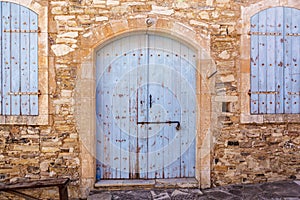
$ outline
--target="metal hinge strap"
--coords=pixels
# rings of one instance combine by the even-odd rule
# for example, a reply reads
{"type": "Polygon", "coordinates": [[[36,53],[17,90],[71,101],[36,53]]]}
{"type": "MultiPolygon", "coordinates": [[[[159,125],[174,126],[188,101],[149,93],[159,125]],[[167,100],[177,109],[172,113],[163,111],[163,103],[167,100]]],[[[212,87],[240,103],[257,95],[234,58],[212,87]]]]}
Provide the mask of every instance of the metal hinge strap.
{"type": "Polygon", "coordinates": [[[39,91],[37,92],[8,92],[8,95],[18,96],[19,95],[39,95],[42,93],[39,91]]]}
{"type": "Polygon", "coordinates": [[[3,30],[3,32],[14,33],[38,33],[41,31],[39,30],[20,30],[17,29],[13,30],[3,30]]]}
{"type": "Polygon", "coordinates": [[[269,32],[249,32],[249,35],[258,35],[273,36],[281,36],[282,34],[283,33],[269,32]]]}
{"type": "Polygon", "coordinates": [[[249,95],[254,94],[279,94],[279,92],[277,91],[257,91],[251,92],[250,89],[248,93],[249,95]]]}
{"type": "Polygon", "coordinates": [[[300,33],[287,33],[286,36],[300,36],[300,33]]]}
{"type": "Polygon", "coordinates": [[[300,92],[288,92],[288,95],[300,95],[300,92]]]}

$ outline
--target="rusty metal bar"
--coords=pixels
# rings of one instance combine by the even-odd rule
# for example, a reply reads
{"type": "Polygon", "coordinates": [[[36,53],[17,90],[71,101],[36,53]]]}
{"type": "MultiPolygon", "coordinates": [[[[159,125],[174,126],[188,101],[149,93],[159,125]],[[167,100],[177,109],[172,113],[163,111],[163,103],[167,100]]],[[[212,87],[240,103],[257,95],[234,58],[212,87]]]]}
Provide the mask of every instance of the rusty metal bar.
{"type": "Polygon", "coordinates": [[[142,124],[140,125],[149,124],[171,124],[176,123],[177,124],[176,129],[176,130],[180,130],[180,122],[178,121],[167,121],[163,122],[137,122],[137,124],[142,124]]]}
{"type": "Polygon", "coordinates": [[[280,36],[283,34],[281,33],[277,32],[279,33],[273,32],[249,32],[249,35],[256,35],[271,36],[280,36]]]}

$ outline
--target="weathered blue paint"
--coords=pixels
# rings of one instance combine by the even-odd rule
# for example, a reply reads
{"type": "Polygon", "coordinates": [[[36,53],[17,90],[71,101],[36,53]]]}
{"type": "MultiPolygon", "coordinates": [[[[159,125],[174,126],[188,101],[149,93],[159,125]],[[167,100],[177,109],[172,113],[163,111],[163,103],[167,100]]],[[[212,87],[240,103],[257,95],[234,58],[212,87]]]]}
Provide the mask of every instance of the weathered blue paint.
{"type": "Polygon", "coordinates": [[[97,130],[97,158],[100,162],[101,179],[136,178],[147,179],[160,178],[195,177],[195,148],[196,114],[196,104],[194,91],[196,86],[196,56],[193,50],[173,39],[151,34],[136,34],[113,41],[96,52],[96,77],[97,81],[96,98],[97,130]],[[138,124],[138,122],[165,122],[168,121],[180,121],[181,125],[180,130],[176,130],[176,124],[138,124]]]}
{"type": "Polygon", "coordinates": [[[274,7],[262,11],[258,13],[251,18],[251,104],[251,114],[258,114],[292,113],[300,113],[300,86],[299,82],[300,78],[299,67],[300,32],[299,28],[300,24],[300,10],[292,8],[282,7],[274,7]]]}
{"type": "MultiPolygon", "coordinates": [[[[12,70],[11,79],[11,84],[12,84],[11,88],[11,92],[15,93],[20,91],[20,51],[19,53],[20,45],[20,34],[18,33],[12,32],[11,35],[11,72],[12,70]]],[[[20,28],[20,7],[16,4],[11,4],[11,29],[14,30],[19,30],[20,28]]],[[[11,114],[14,115],[20,115],[20,96],[18,95],[12,95],[11,98],[11,114]]]]}
{"type": "Polygon", "coordinates": [[[1,105],[0,114],[5,115],[38,115],[38,17],[36,13],[25,7],[14,3],[6,2],[0,2],[1,12],[1,89],[1,105]]]}
{"type": "Polygon", "coordinates": [[[10,33],[5,31],[10,30],[11,25],[10,14],[11,4],[7,2],[2,2],[2,7],[1,5],[2,11],[2,45],[3,43],[2,50],[2,56],[3,54],[2,61],[2,67],[1,65],[2,71],[2,93],[3,97],[2,104],[3,114],[8,116],[11,112],[11,97],[9,93],[11,89],[11,84],[10,80],[11,74],[11,60],[10,62],[11,55],[11,51],[10,46],[11,42],[10,33]]]}
{"type": "MultiPolygon", "coordinates": [[[[38,16],[36,13],[30,12],[30,20],[29,29],[31,30],[35,30],[35,32],[29,33],[30,43],[29,49],[30,55],[30,61],[29,59],[30,67],[30,73],[29,78],[30,82],[29,91],[33,93],[38,92],[38,31],[38,16]]],[[[38,115],[38,95],[30,95],[29,106],[30,104],[30,115],[38,115]]]]}

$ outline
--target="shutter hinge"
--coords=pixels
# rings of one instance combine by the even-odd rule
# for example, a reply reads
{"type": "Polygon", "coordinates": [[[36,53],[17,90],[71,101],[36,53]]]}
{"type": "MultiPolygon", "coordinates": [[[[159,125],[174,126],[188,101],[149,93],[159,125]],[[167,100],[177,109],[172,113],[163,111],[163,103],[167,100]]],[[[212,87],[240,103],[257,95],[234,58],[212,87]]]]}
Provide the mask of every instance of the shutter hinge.
{"type": "Polygon", "coordinates": [[[300,33],[287,33],[286,36],[300,36],[300,33]]]}
{"type": "Polygon", "coordinates": [[[41,95],[41,92],[39,91],[37,92],[8,92],[8,95],[18,96],[19,95],[41,95]]]}
{"type": "Polygon", "coordinates": [[[280,36],[283,34],[279,32],[278,33],[274,32],[250,32],[247,34],[252,35],[257,35],[272,36],[280,36]]]}
{"type": "Polygon", "coordinates": [[[248,93],[248,95],[255,94],[279,94],[279,92],[277,91],[257,91],[251,92],[251,90],[249,90],[248,93]]]}
{"type": "Polygon", "coordinates": [[[288,92],[288,95],[300,95],[300,92],[288,92]]]}
{"type": "Polygon", "coordinates": [[[15,29],[13,30],[3,30],[3,32],[14,33],[38,33],[41,31],[39,29],[35,30],[23,30],[15,29]]]}

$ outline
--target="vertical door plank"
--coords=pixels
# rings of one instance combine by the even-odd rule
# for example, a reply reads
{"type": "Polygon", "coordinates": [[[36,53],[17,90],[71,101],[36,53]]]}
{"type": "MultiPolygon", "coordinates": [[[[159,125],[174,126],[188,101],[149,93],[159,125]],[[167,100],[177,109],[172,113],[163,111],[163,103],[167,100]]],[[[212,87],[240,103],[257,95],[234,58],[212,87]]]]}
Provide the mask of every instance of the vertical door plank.
{"type": "Polygon", "coordinates": [[[10,115],[11,113],[11,95],[9,94],[11,91],[11,79],[10,81],[11,75],[11,59],[10,61],[11,55],[11,50],[10,46],[11,42],[10,33],[5,31],[9,31],[11,28],[11,22],[10,18],[11,12],[11,3],[7,2],[2,2],[2,16],[3,14],[2,21],[2,27],[4,31],[3,36],[3,40],[2,38],[3,43],[2,52],[3,56],[2,63],[2,82],[3,80],[2,84],[3,104],[2,110],[3,108],[3,114],[6,115],[10,115]]]}
{"type": "MultiPolygon", "coordinates": [[[[29,76],[30,84],[29,88],[30,92],[34,92],[37,93],[38,91],[38,32],[37,34],[38,26],[38,18],[37,14],[32,11],[31,11],[29,16],[30,20],[29,29],[36,32],[33,32],[29,34],[30,47],[30,55],[29,62],[30,72],[29,76]]],[[[38,96],[39,95],[35,94],[34,95],[30,95],[29,103],[30,103],[29,107],[29,111],[30,115],[38,115],[38,96]]]]}
{"type": "MultiPolygon", "coordinates": [[[[267,39],[266,44],[266,53],[267,51],[266,60],[266,65],[265,67],[267,71],[267,75],[266,76],[267,80],[266,82],[267,86],[266,91],[276,92],[275,77],[275,56],[276,58],[275,51],[275,42],[276,36],[270,35],[269,35],[265,38],[267,39]]],[[[277,7],[276,8],[268,9],[267,12],[266,29],[267,33],[273,33],[277,30],[275,28],[276,26],[276,14],[278,9],[281,9],[277,7]]],[[[270,93],[265,96],[267,96],[266,103],[266,113],[270,114],[275,113],[275,93],[270,93]]]]}
{"type": "MultiPolygon", "coordinates": [[[[251,114],[258,114],[259,112],[258,105],[258,95],[253,92],[257,92],[259,88],[258,83],[259,85],[259,69],[258,71],[259,65],[259,36],[257,35],[251,35],[251,56],[250,60],[251,76],[251,91],[252,93],[250,97],[251,98],[250,103],[250,110],[251,114]]],[[[258,32],[259,30],[259,15],[257,14],[251,17],[251,32],[258,32]]]]}
{"type": "MultiPolygon", "coordinates": [[[[3,84],[2,73],[4,64],[3,66],[3,50],[2,50],[4,45],[3,44],[4,33],[3,30],[3,24],[1,21],[0,26],[0,34],[1,32],[0,39],[0,61],[1,65],[0,70],[0,85],[1,83],[0,88],[1,88],[0,97],[0,113],[2,116],[2,110],[3,104],[1,103],[3,103],[2,99],[3,97],[2,92],[3,94],[2,90],[3,84]]],[[[2,10],[2,2],[0,2],[0,15],[1,19],[3,19],[2,10]]]]}
{"type": "Polygon", "coordinates": [[[121,48],[119,57],[120,61],[120,64],[122,68],[121,73],[121,82],[120,82],[115,90],[119,90],[119,88],[121,88],[120,90],[123,91],[121,95],[117,98],[119,100],[115,103],[119,103],[120,107],[120,116],[121,114],[120,123],[120,128],[121,132],[120,139],[121,137],[120,160],[120,178],[124,179],[122,178],[128,179],[129,177],[129,154],[130,156],[129,147],[129,130],[132,125],[130,119],[130,95],[129,97],[130,91],[130,65],[128,64],[127,47],[128,49],[129,38],[128,38],[121,40],[121,48]]]}
{"type": "MultiPolygon", "coordinates": [[[[137,64],[140,69],[138,75],[137,84],[140,89],[138,94],[139,110],[138,115],[141,115],[141,118],[139,120],[149,121],[149,117],[148,115],[149,109],[148,104],[149,106],[148,91],[148,56],[147,58],[148,52],[148,38],[147,34],[142,34],[139,40],[137,52],[133,57],[135,60],[137,57],[137,64]],[[143,103],[140,103],[142,99],[143,103]]],[[[149,125],[139,125],[137,135],[137,166],[139,178],[143,178],[146,179],[148,175],[147,171],[148,167],[148,133],[149,125]]]]}
{"type": "MultiPolygon", "coordinates": [[[[188,168],[189,162],[188,153],[189,137],[188,133],[189,125],[188,117],[189,109],[188,101],[189,99],[187,91],[188,91],[187,85],[186,83],[185,85],[183,80],[181,83],[181,89],[180,93],[181,99],[180,103],[181,109],[181,133],[182,131],[181,138],[181,147],[180,145],[181,151],[181,177],[188,177],[188,168]]],[[[189,49],[184,45],[181,45],[180,51],[181,79],[189,80],[188,79],[188,75],[189,71],[188,67],[188,63],[186,59],[187,58],[189,49]]]]}
{"type": "Polygon", "coordinates": [[[106,153],[108,153],[106,150],[106,145],[104,138],[104,131],[103,126],[105,118],[103,113],[104,109],[104,92],[102,88],[103,84],[103,77],[101,80],[100,70],[104,65],[104,60],[106,59],[102,59],[104,56],[104,50],[102,49],[97,52],[96,53],[96,105],[96,130],[97,128],[96,139],[97,143],[96,144],[96,157],[98,161],[96,168],[97,172],[96,177],[102,179],[104,178],[103,173],[105,169],[105,166],[102,159],[106,153]],[[97,167],[98,167],[100,168],[98,170],[97,167]]]}
{"type": "MultiPolygon", "coordinates": [[[[29,66],[30,59],[29,61],[30,55],[29,56],[30,48],[29,28],[30,23],[29,18],[30,14],[28,9],[24,7],[21,7],[21,30],[27,32],[22,32],[21,35],[20,46],[21,44],[21,52],[20,50],[21,56],[20,64],[21,68],[21,92],[30,92],[30,83],[29,76],[30,70],[29,66]]],[[[29,108],[30,104],[29,99],[29,95],[22,95],[21,98],[21,114],[24,115],[29,115],[29,108]]]]}
{"type": "MultiPolygon", "coordinates": [[[[181,117],[182,108],[181,105],[182,97],[181,92],[182,84],[181,86],[182,78],[181,74],[180,55],[181,45],[180,43],[176,41],[172,41],[172,53],[171,60],[172,58],[171,64],[172,68],[171,79],[170,77],[172,89],[171,92],[174,93],[172,97],[172,102],[173,112],[170,113],[170,117],[174,118],[174,121],[178,121],[182,124],[181,117]]],[[[169,141],[169,145],[176,147],[177,147],[177,151],[179,151],[177,155],[173,153],[173,148],[169,148],[168,157],[174,162],[171,162],[170,167],[170,176],[167,178],[180,178],[181,154],[182,156],[181,147],[181,141],[183,132],[181,127],[180,126],[180,130],[176,130],[175,127],[177,125],[173,125],[172,130],[172,141],[169,141]]],[[[169,162],[170,164],[170,159],[169,162]]]]}
{"type": "Polygon", "coordinates": [[[111,111],[112,113],[112,103],[111,105],[112,99],[110,93],[113,81],[113,77],[110,72],[111,72],[111,68],[110,63],[112,59],[112,53],[111,46],[108,46],[108,47],[104,49],[104,57],[101,59],[105,59],[104,64],[102,67],[104,71],[103,70],[103,75],[102,89],[104,93],[103,108],[104,120],[103,125],[104,133],[103,131],[104,137],[104,141],[106,149],[104,150],[106,151],[103,156],[104,164],[103,175],[105,179],[109,179],[113,178],[113,170],[111,165],[113,157],[113,147],[112,143],[113,137],[113,131],[112,120],[113,122],[111,111]]]}
{"type": "MultiPolygon", "coordinates": [[[[11,68],[12,72],[11,77],[11,92],[15,93],[20,92],[20,45],[19,47],[20,39],[20,33],[16,32],[12,32],[11,35],[11,68]]],[[[20,30],[20,6],[16,4],[11,4],[11,23],[12,21],[11,28],[13,30],[20,30]]],[[[12,101],[11,106],[11,114],[14,115],[20,115],[20,95],[12,95],[11,98],[12,101]]]]}
{"type": "MultiPolygon", "coordinates": [[[[267,91],[267,47],[267,36],[263,35],[260,35],[259,38],[259,67],[258,65],[259,74],[258,72],[259,78],[259,85],[258,83],[259,91],[263,92],[258,95],[259,97],[259,113],[263,114],[267,113],[266,106],[267,96],[265,92],[267,91]]],[[[267,13],[268,12],[264,11],[259,13],[259,32],[266,33],[267,31],[266,27],[267,17],[267,13]]]]}
{"type": "Polygon", "coordinates": [[[285,64],[284,69],[285,69],[284,73],[285,75],[284,79],[285,83],[284,99],[285,107],[285,113],[292,113],[292,97],[291,93],[292,89],[292,54],[293,56],[292,47],[292,37],[290,37],[286,36],[287,33],[291,33],[292,31],[291,24],[292,26],[292,15],[291,8],[284,8],[284,25],[285,44],[284,48],[285,58],[285,64]]]}
{"type": "MultiPolygon", "coordinates": [[[[162,113],[165,118],[161,120],[170,121],[175,121],[174,111],[178,106],[175,105],[174,98],[174,89],[173,84],[175,84],[172,79],[172,75],[174,71],[173,60],[172,44],[176,42],[168,38],[162,38],[164,42],[162,46],[166,48],[163,49],[164,65],[165,65],[161,82],[159,82],[163,95],[157,103],[162,104],[163,110],[162,108],[162,113]]],[[[164,133],[164,139],[163,158],[164,164],[163,162],[164,169],[164,173],[163,171],[164,178],[177,177],[173,173],[172,167],[172,163],[176,160],[170,155],[175,152],[172,150],[172,153],[169,147],[175,139],[174,137],[176,133],[173,134],[173,130],[175,129],[176,124],[165,124],[163,129],[164,133]]],[[[180,82],[179,80],[176,81],[180,82]]]]}
{"type": "MultiPolygon", "coordinates": [[[[300,36],[287,36],[287,38],[290,38],[291,42],[291,51],[292,55],[291,60],[291,78],[290,76],[291,82],[291,109],[292,113],[300,113],[300,36]]],[[[300,32],[300,12],[298,9],[290,8],[285,8],[287,9],[291,9],[291,17],[292,15],[291,22],[291,33],[295,34],[299,34],[300,32]]]]}
{"type": "Polygon", "coordinates": [[[137,54],[137,52],[132,50],[137,48],[139,43],[137,40],[140,40],[139,37],[129,37],[128,39],[128,43],[129,49],[126,53],[127,60],[131,70],[133,71],[130,74],[130,119],[133,125],[129,130],[129,153],[130,151],[129,158],[129,178],[134,179],[134,178],[138,178],[138,170],[136,164],[138,161],[137,149],[138,147],[138,137],[137,133],[140,125],[137,125],[138,120],[139,122],[138,114],[141,108],[140,109],[140,104],[139,99],[140,95],[139,96],[140,92],[138,88],[138,82],[137,82],[141,68],[140,68],[138,64],[138,60],[132,55],[137,54]]]}
{"type": "Polygon", "coordinates": [[[187,80],[188,100],[188,104],[189,108],[188,117],[189,124],[188,125],[188,133],[189,141],[188,139],[189,144],[187,152],[188,154],[188,173],[187,177],[195,177],[195,170],[196,148],[195,144],[196,130],[196,104],[197,106],[196,97],[196,91],[195,93],[196,87],[196,57],[195,52],[191,49],[189,47],[188,54],[188,76],[187,80]]]}
{"type": "Polygon", "coordinates": [[[276,17],[276,20],[275,31],[282,34],[280,36],[276,36],[275,53],[275,61],[276,67],[275,65],[276,71],[275,79],[276,91],[278,92],[276,95],[276,112],[274,113],[283,113],[284,111],[284,50],[284,46],[283,42],[285,37],[284,34],[283,30],[284,26],[283,17],[283,9],[281,8],[282,9],[277,9],[275,19],[276,17]]]}
{"type": "Polygon", "coordinates": [[[110,102],[112,107],[111,113],[112,117],[112,139],[111,141],[112,147],[111,151],[112,155],[111,160],[112,158],[113,177],[111,177],[117,179],[121,177],[120,171],[121,167],[121,145],[122,141],[120,125],[120,118],[122,117],[120,111],[120,104],[114,101],[118,98],[114,95],[124,95],[120,92],[124,92],[117,90],[119,94],[115,94],[115,87],[118,87],[118,81],[119,83],[121,77],[120,76],[122,66],[120,66],[120,61],[119,57],[121,49],[121,39],[114,41],[114,45],[111,45],[112,49],[112,59],[110,63],[109,62],[110,68],[110,72],[113,78],[112,84],[109,91],[110,95],[112,98],[112,102],[110,102]]]}

